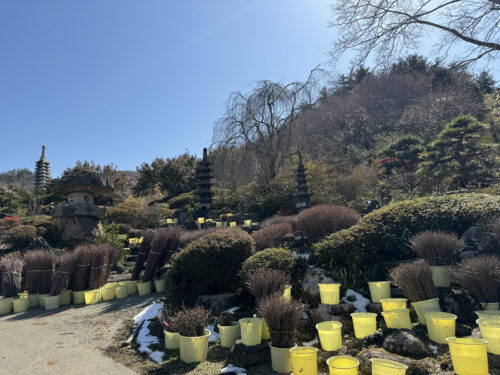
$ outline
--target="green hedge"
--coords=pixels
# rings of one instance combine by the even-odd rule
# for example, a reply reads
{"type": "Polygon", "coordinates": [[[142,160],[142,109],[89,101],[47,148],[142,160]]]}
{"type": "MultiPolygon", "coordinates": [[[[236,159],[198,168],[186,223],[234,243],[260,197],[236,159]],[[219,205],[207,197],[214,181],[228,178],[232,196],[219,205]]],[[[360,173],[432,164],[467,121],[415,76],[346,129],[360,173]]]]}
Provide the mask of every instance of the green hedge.
{"type": "Polygon", "coordinates": [[[316,245],[320,263],[344,283],[353,286],[358,286],[370,280],[383,279],[387,278],[387,270],[402,260],[415,257],[408,246],[410,237],[419,232],[426,230],[440,230],[454,232],[460,235],[473,224],[486,222],[491,218],[500,214],[500,197],[486,194],[467,193],[442,196],[430,196],[399,202],[386,206],[363,217],[356,225],[331,235],[316,245]]]}
{"type": "Polygon", "coordinates": [[[188,302],[198,295],[206,293],[215,293],[229,291],[235,291],[239,285],[239,272],[244,261],[254,253],[254,241],[250,235],[239,229],[224,229],[205,236],[191,243],[174,256],[170,277],[172,295],[178,299],[188,302]]]}
{"type": "Polygon", "coordinates": [[[283,271],[290,275],[294,268],[296,261],[291,251],[285,248],[269,248],[264,250],[263,250],[256,253],[247,259],[242,265],[241,274],[242,279],[245,280],[248,273],[259,268],[269,268],[283,271]]]}

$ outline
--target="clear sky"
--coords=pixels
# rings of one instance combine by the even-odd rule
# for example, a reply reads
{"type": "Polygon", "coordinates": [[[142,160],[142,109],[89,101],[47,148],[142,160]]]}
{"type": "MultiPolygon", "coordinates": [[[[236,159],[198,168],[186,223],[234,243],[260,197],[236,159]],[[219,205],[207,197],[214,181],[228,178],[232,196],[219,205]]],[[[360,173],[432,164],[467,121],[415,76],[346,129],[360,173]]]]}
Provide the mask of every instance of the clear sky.
{"type": "Polygon", "coordinates": [[[210,145],[213,122],[223,114],[227,98],[232,91],[248,89],[250,83],[263,79],[276,80],[304,80],[314,66],[328,61],[327,53],[333,38],[333,30],[326,26],[330,17],[328,0],[84,0],[0,0],[0,171],[16,168],[33,168],[40,155],[42,143],[47,146],[47,157],[51,164],[54,178],[77,160],[93,160],[101,164],[112,162],[121,169],[135,170],[136,166],[157,156],[174,156],[187,151],[200,155],[202,148],[210,145]]]}

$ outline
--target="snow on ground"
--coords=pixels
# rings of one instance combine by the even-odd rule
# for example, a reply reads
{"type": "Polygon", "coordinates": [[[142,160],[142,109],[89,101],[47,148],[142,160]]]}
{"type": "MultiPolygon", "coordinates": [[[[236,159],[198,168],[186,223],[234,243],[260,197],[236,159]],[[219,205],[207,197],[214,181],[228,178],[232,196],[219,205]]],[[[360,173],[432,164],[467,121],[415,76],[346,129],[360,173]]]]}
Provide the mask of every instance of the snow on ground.
{"type": "Polygon", "coordinates": [[[360,294],[350,289],[347,289],[346,293],[342,301],[349,304],[353,305],[356,309],[355,313],[356,312],[367,312],[366,307],[370,302],[370,300],[364,297],[360,294]],[[354,302],[349,301],[347,298],[352,296],[356,297],[354,302]]]}
{"type": "Polygon", "coordinates": [[[319,343],[318,339],[316,336],[312,341],[306,342],[302,342],[303,346],[309,346],[309,347],[314,345],[318,343],[319,343]]]}
{"type": "Polygon", "coordinates": [[[215,330],[213,325],[208,325],[208,326],[204,328],[209,331],[210,331],[209,342],[213,342],[219,339],[219,335],[215,330]]]}
{"type": "Polygon", "coordinates": [[[145,320],[137,336],[136,341],[139,346],[139,351],[146,354],[154,361],[158,363],[162,363],[164,353],[159,351],[154,351],[148,347],[152,344],[159,344],[159,339],[155,336],[151,335],[149,328],[150,320],[145,320]]]}
{"type": "Polygon", "coordinates": [[[221,374],[231,373],[240,374],[247,374],[247,372],[244,368],[236,367],[231,364],[228,364],[227,367],[226,367],[221,370],[221,374]]]}
{"type": "Polygon", "coordinates": [[[306,254],[302,253],[293,252],[293,256],[296,258],[300,258],[308,260],[310,258],[310,254],[306,254]]]}
{"type": "Polygon", "coordinates": [[[142,310],[142,311],[133,318],[134,324],[135,327],[139,326],[143,321],[154,319],[158,313],[163,307],[163,302],[156,302],[151,305],[142,310]]]}
{"type": "Polygon", "coordinates": [[[232,313],[238,310],[241,306],[237,306],[239,307],[233,307],[228,309],[222,312],[228,313],[232,313]]]}
{"type": "Polygon", "coordinates": [[[430,350],[431,349],[434,354],[437,354],[438,348],[436,345],[429,344],[428,346],[430,350]]]}

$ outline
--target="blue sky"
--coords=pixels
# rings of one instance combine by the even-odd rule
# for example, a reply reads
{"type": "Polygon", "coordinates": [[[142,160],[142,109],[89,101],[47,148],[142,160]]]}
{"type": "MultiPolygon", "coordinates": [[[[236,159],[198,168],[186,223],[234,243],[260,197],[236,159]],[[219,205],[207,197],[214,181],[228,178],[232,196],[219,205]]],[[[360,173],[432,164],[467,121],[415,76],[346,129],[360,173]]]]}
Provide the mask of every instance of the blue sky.
{"type": "MultiPolygon", "coordinates": [[[[33,168],[43,144],[47,145],[47,158],[52,164],[53,178],[78,160],[91,160],[103,164],[114,162],[120,169],[135,170],[136,166],[157,156],[174,156],[187,151],[200,155],[202,148],[210,145],[213,122],[223,114],[227,98],[233,90],[247,91],[251,83],[262,79],[292,81],[305,79],[312,68],[323,63],[327,66],[329,51],[335,31],[327,26],[330,16],[330,0],[42,0],[0,0],[0,171],[16,168],[33,168]]],[[[341,72],[348,69],[347,57],[336,69],[341,72]]]]}

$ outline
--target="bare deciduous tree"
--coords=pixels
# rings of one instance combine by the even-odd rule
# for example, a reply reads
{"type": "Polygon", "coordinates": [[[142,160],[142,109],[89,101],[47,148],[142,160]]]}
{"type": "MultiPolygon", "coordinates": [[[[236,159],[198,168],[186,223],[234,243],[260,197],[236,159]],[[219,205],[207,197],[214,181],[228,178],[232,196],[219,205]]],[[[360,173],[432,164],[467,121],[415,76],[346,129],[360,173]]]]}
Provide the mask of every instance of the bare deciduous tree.
{"type": "Polygon", "coordinates": [[[290,147],[292,133],[294,124],[304,109],[313,106],[318,96],[319,87],[318,83],[321,73],[320,69],[314,69],[305,82],[294,82],[286,84],[268,81],[259,81],[250,93],[246,94],[239,92],[232,93],[229,99],[225,116],[217,120],[214,126],[214,133],[213,146],[236,147],[245,146],[254,153],[262,176],[268,181],[275,177],[276,173],[283,162],[290,147]]]}
{"type": "Polygon", "coordinates": [[[440,34],[437,46],[446,57],[452,48],[461,44],[463,52],[459,58],[463,66],[483,58],[494,59],[500,50],[500,0],[335,0],[332,6],[334,18],[331,24],[340,31],[340,36],[334,43],[333,57],[337,58],[346,51],[353,49],[358,52],[357,62],[364,62],[370,55],[375,54],[379,62],[387,64],[393,61],[395,57],[399,57],[417,48],[419,40],[424,37],[429,37],[434,31],[440,34]]]}

